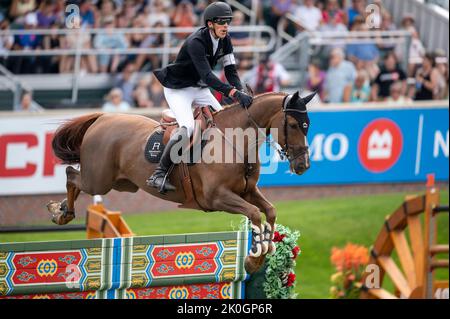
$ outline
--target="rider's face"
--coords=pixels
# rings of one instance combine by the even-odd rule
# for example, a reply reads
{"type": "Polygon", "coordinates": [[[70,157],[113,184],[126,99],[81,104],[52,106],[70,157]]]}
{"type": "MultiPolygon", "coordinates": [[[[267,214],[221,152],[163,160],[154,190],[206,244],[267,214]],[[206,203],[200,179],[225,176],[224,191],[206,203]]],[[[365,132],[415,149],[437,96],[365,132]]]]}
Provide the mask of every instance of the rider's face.
{"type": "Polygon", "coordinates": [[[214,32],[217,37],[222,39],[225,38],[228,33],[228,28],[231,22],[231,19],[218,19],[220,20],[216,20],[216,22],[209,22],[215,32],[214,32]]]}

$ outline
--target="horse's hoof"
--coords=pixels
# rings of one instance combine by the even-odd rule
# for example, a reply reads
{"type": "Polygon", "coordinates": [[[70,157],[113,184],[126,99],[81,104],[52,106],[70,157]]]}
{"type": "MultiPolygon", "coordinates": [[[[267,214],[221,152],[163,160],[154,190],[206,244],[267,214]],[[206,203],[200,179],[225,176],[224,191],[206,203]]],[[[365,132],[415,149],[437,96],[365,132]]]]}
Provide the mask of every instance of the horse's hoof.
{"type": "Polygon", "coordinates": [[[257,257],[261,256],[262,251],[262,247],[263,237],[262,239],[263,234],[261,232],[261,228],[253,224],[252,225],[252,243],[251,248],[249,254],[252,257],[257,257]]]}

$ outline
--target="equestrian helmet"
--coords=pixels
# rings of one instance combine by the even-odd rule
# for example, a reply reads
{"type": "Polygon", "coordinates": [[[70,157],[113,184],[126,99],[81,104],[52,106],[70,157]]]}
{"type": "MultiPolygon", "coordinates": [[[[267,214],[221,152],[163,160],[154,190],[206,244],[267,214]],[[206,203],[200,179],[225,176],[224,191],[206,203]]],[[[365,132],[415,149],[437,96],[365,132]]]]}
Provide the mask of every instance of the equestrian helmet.
{"type": "Polygon", "coordinates": [[[204,22],[206,27],[208,22],[208,21],[212,21],[217,18],[233,18],[233,15],[231,7],[226,3],[224,2],[214,2],[207,6],[204,12],[204,22]]]}

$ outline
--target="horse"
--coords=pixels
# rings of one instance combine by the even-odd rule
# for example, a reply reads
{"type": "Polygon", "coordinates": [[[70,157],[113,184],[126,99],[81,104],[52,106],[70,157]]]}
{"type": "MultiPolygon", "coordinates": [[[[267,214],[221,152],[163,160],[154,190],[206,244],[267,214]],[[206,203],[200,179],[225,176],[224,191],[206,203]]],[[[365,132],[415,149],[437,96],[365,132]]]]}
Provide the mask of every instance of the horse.
{"type": "MultiPolygon", "coordinates": [[[[154,196],[178,203],[185,203],[185,195],[180,177],[182,173],[180,164],[176,164],[170,172],[168,178],[177,190],[163,194],[146,185],[146,178],[152,173],[156,166],[145,159],[143,154],[146,142],[152,132],[158,129],[160,123],[142,115],[103,113],[93,113],[65,121],[56,131],[52,141],[52,146],[55,156],[65,164],[79,164],[79,170],[69,165],[66,169],[66,182],[67,196],[62,202],[52,201],[46,206],[53,217],[53,222],[59,225],[66,224],[75,218],[74,203],[81,191],[91,195],[104,195],[112,189],[123,192],[135,192],[141,189],[154,196]]],[[[188,167],[198,208],[207,211],[223,211],[228,213],[245,215],[251,221],[252,242],[249,254],[245,260],[245,268],[248,273],[253,273],[262,267],[266,254],[276,252],[273,240],[276,218],[276,209],[264,196],[257,185],[261,166],[258,156],[255,164],[241,163],[197,163],[188,167]],[[265,216],[266,221],[262,223],[261,211],[265,216]]],[[[298,91],[291,95],[281,92],[265,93],[254,97],[251,107],[245,109],[236,103],[212,114],[216,129],[222,132],[227,128],[256,129],[267,135],[275,128],[279,135],[273,140],[281,146],[281,152],[290,161],[290,170],[297,175],[303,174],[310,166],[308,147],[306,134],[310,124],[306,106],[316,93],[301,98],[298,91]]],[[[243,155],[247,157],[251,143],[259,146],[265,141],[260,139],[253,141],[247,140],[243,155]]]]}

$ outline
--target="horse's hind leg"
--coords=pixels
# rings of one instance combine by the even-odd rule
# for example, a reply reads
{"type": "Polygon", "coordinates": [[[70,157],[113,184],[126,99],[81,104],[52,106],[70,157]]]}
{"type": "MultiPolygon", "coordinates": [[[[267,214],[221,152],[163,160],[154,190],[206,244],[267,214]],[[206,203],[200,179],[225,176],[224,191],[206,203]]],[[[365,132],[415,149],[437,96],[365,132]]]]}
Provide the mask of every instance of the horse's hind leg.
{"type": "Polygon", "coordinates": [[[66,169],[66,173],[67,179],[66,184],[67,194],[67,198],[60,202],[56,202],[52,201],[47,205],[49,212],[53,215],[52,220],[55,224],[62,225],[69,223],[73,219],[75,218],[75,209],[74,204],[80,192],[81,179],[80,172],[69,165],[66,169]]]}

